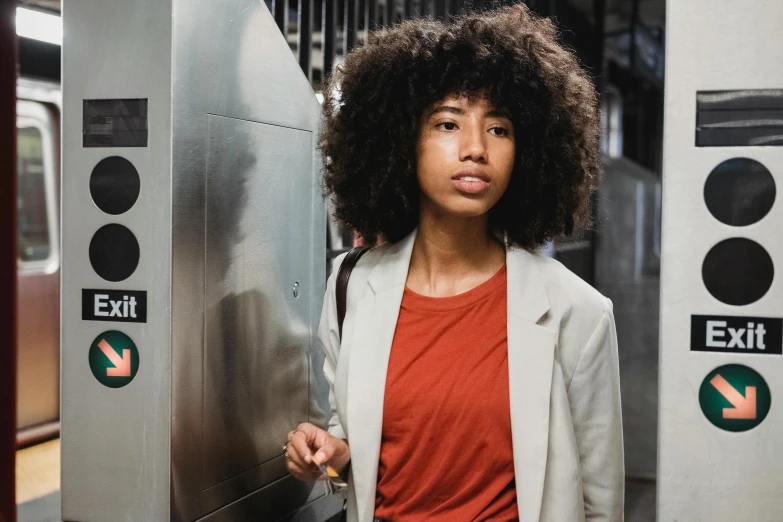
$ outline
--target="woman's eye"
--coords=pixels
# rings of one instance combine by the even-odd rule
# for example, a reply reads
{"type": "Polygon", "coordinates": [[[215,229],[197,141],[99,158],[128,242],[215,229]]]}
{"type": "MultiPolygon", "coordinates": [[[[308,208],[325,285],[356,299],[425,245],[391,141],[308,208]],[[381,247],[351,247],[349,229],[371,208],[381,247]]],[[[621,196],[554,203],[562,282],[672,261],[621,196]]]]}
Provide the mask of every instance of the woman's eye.
{"type": "Polygon", "coordinates": [[[503,136],[508,134],[508,133],[506,129],[502,127],[495,127],[489,130],[492,132],[496,135],[499,136],[503,136]]]}
{"type": "Polygon", "coordinates": [[[452,131],[450,130],[455,130],[457,127],[455,123],[451,122],[442,122],[435,126],[437,127],[441,127],[445,130],[452,131]]]}

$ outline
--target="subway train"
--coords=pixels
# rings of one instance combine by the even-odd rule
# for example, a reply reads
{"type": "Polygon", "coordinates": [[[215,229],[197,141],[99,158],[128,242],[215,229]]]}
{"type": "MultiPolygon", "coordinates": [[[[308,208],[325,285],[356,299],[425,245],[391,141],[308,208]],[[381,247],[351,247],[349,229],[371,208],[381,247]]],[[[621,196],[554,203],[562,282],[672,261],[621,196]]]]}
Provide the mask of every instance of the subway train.
{"type": "Polygon", "coordinates": [[[59,399],[60,257],[60,227],[59,212],[60,190],[60,137],[61,91],[58,83],[23,77],[17,83],[18,175],[18,269],[17,273],[18,295],[18,322],[17,359],[18,399],[17,412],[18,445],[22,447],[58,435],[60,403],[59,399]]]}

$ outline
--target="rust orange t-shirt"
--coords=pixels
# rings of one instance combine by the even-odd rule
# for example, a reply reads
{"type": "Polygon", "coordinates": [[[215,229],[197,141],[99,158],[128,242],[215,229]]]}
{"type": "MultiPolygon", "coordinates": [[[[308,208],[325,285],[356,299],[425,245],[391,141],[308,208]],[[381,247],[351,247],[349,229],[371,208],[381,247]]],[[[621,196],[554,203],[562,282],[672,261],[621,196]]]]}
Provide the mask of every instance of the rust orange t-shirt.
{"type": "Polygon", "coordinates": [[[422,296],[405,287],[390,356],[385,391],[381,446],[374,516],[398,522],[419,521],[509,521],[518,519],[512,451],[507,354],[507,309],[506,268],[505,264],[493,277],[468,292],[444,298],[422,296]]]}

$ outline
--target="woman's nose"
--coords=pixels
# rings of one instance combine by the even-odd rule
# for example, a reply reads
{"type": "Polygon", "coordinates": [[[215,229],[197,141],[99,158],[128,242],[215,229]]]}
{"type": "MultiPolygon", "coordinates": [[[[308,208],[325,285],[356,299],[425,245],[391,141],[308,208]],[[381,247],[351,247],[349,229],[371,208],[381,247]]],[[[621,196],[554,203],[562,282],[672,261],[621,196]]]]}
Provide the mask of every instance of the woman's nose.
{"type": "Polygon", "coordinates": [[[463,161],[471,160],[475,162],[487,162],[487,150],[486,135],[479,126],[470,125],[465,127],[461,133],[460,152],[460,160],[463,161]]]}

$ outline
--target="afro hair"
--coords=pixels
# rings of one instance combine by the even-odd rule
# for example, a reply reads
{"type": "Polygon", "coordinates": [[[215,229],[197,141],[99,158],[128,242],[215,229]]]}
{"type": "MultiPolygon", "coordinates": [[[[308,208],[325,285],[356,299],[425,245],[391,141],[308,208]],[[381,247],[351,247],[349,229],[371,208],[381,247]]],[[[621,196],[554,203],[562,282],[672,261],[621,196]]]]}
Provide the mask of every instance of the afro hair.
{"type": "Polygon", "coordinates": [[[524,4],[460,16],[450,23],[424,19],[410,20],[371,33],[366,43],[350,52],[327,84],[324,103],[325,125],[319,142],[324,161],[324,197],[330,197],[336,218],[359,233],[369,245],[380,239],[396,242],[418,226],[419,190],[416,174],[416,146],[422,114],[427,107],[449,95],[486,96],[491,104],[508,112],[513,123],[516,147],[514,167],[507,191],[489,212],[490,231],[506,238],[507,244],[533,250],[554,237],[591,226],[590,200],[600,178],[599,119],[595,87],[573,52],[559,44],[557,28],[550,20],[533,14],[524,4]]]}

